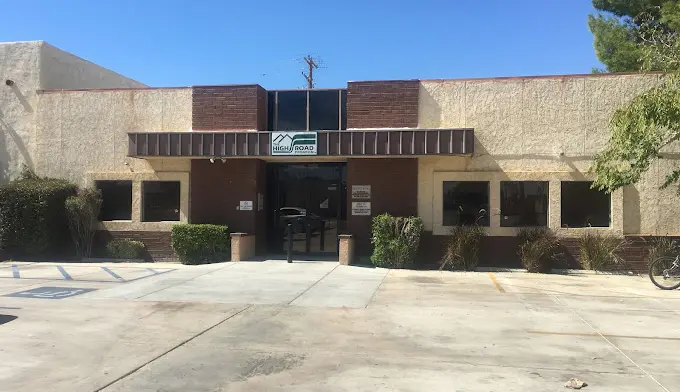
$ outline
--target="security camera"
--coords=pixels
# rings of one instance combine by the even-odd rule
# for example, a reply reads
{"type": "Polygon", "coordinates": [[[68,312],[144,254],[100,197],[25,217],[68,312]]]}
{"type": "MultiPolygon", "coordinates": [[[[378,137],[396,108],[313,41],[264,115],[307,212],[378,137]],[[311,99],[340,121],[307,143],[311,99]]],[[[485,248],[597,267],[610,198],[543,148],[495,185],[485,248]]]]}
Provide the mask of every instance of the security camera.
{"type": "Polygon", "coordinates": [[[215,161],[215,159],[214,158],[210,158],[210,163],[214,163],[215,161]]]}
{"type": "Polygon", "coordinates": [[[221,162],[224,163],[226,162],[226,159],[225,158],[221,158],[221,162]]]}

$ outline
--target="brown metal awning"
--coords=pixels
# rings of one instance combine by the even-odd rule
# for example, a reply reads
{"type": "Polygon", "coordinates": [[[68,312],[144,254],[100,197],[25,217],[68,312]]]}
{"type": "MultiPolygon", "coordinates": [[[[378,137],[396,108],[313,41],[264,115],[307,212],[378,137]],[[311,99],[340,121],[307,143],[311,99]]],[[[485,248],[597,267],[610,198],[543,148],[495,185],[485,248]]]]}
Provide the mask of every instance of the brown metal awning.
{"type": "MultiPolygon", "coordinates": [[[[474,151],[474,129],[411,129],[409,130],[363,130],[325,131],[317,132],[317,156],[362,156],[471,155],[474,151]]],[[[128,132],[129,142],[128,156],[135,157],[234,157],[271,156],[271,132],[207,132],[194,131],[190,132],[128,132]]]]}

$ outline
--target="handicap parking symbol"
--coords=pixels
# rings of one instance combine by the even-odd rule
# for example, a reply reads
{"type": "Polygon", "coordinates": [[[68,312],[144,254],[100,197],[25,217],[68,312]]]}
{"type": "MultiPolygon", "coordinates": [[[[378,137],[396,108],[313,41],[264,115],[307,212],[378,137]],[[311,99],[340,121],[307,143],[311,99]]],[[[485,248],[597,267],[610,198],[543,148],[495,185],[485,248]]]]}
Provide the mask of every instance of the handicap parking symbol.
{"type": "Polygon", "coordinates": [[[96,290],[97,289],[85,288],[61,287],[55,287],[45,286],[5,295],[7,297],[33,298],[48,299],[61,299],[70,297],[96,290]]]}

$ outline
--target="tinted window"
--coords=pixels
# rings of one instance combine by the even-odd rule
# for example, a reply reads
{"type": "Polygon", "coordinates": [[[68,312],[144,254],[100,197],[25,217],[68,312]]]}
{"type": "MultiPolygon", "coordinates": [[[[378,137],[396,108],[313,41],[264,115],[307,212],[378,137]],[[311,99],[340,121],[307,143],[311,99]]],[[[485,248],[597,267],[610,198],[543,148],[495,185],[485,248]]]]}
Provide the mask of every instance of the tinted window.
{"type": "Polygon", "coordinates": [[[329,91],[310,91],[309,100],[310,130],[336,130],[340,129],[340,108],[339,106],[340,98],[338,90],[333,90],[329,91]]]}
{"type": "Polygon", "coordinates": [[[449,226],[472,225],[476,223],[482,226],[489,226],[489,182],[473,181],[444,181],[443,186],[443,226],[449,226]]]}
{"type": "Polygon", "coordinates": [[[611,202],[610,195],[602,191],[591,189],[592,182],[561,182],[561,219],[562,227],[569,227],[573,228],[584,227],[609,227],[610,223],[610,218],[611,202]]]}
{"type": "Polygon", "coordinates": [[[167,181],[147,181],[143,183],[143,221],[151,222],[166,221],[178,221],[180,216],[179,212],[180,204],[180,183],[167,181]]]}
{"type": "Polygon", "coordinates": [[[267,131],[271,131],[275,130],[274,125],[275,117],[275,113],[276,103],[275,98],[276,92],[268,92],[268,97],[267,106],[268,116],[267,131]]]}
{"type": "Polygon", "coordinates": [[[102,203],[99,218],[100,221],[124,220],[131,220],[132,200],[132,181],[96,181],[96,187],[101,191],[102,199],[102,203]]]}
{"type": "Polygon", "coordinates": [[[341,90],[341,108],[342,112],[341,123],[341,129],[343,130],[347,129],[347,91],[345,90],[341,90]]]}
{"type": "Polygon", "coordinates": [[[537,182],[527,181],[525,182],[501,181],[501,227],[547,226],[548,218],[548,182],[537,182]]]}
{"type": "Polygon", "coordinates": [[[278,94],[278,116],[277,131],[284,131],[307,130],[307,91],[280,91],[278,94]]]}

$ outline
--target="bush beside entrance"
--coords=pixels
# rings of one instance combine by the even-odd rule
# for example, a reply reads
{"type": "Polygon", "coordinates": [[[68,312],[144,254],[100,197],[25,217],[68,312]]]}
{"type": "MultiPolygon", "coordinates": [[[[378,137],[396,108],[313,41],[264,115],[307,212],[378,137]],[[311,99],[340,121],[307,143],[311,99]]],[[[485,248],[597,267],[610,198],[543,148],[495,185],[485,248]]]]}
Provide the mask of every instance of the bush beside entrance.
{"type": "Polygon", "coordinates": [[[231,241],[228,226],[208,224],[178,224],[172,227],[171,239],[172,247],[179,257],[182,264],[201,264],[226,261],[230,259],[230,249],[231,241]]]}
{"type": "Polygon", "coordinates": [[[372,225],[372,234],[373,254],[371,258],[372,263],[378,267],[393,268],[407,268],[412,266],[419,246],[421,233],[423,226],[421,218],[417,217],[397,217],[387,214],[383,214],[373,218],[372,225]]]}

